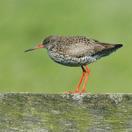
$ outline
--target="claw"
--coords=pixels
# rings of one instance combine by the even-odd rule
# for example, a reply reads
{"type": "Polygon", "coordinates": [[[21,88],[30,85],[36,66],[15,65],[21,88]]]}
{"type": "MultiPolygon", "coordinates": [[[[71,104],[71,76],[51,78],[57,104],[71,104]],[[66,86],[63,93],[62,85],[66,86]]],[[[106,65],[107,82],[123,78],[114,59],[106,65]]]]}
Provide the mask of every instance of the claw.
{"type": "Polygon", "coordinates": [[[65,91],[64,94],[76,94],[80,93],[80,91],[65,91]]]}
{"type": "Polygon", "coordinates": [[[80,95],[84,93],[86,93],[86,89],[85,91],[83,90],[81,91],[65,91],[64,94],[80,94],[80,95]]]}

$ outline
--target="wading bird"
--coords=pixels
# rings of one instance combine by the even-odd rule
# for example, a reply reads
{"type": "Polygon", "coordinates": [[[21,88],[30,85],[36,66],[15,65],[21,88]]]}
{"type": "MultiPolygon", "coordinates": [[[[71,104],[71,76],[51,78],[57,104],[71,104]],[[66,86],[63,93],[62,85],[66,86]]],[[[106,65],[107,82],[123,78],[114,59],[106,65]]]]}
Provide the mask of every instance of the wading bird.
{"type": "Polygon", "coordinates": [[[25,52],[26,52],[42,48],[46,48],[48,52],[50,58],[54,61],[58,63],[66,66],[77,67],[81,67],[82,69],[82,75],[79,81],[75,90],[75,91],[71,92],[73,91],[66,92],[69,93],[82,93],[86,92],[86,85],[88,80],[88,76],[90,73],[90,71],[88,67],[88,64],[92,63],[101,58],[110,54],[114,51],[115,51],[119,48],[122,47],[122,44],[113,44],[100,42],[96,40],[82,36],[50,36],[46,38],[45,38],[42,43],[38,45],[34,48],[26,50],[25,52]],[[84,80],[84,82],[82,88],[83,89],[80,89],[81,85],[84,80]]]}

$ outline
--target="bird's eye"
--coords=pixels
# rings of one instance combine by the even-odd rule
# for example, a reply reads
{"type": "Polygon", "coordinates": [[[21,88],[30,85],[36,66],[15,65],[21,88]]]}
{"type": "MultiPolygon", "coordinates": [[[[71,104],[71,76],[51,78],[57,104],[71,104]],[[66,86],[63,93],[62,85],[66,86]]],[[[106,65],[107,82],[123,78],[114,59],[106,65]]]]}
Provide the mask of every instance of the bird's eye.
{"type": "Polygon", "coordinates": [[[46,38],[43,42],[43,44],[48,44],[50,41],[47,39],[46,38]]]}

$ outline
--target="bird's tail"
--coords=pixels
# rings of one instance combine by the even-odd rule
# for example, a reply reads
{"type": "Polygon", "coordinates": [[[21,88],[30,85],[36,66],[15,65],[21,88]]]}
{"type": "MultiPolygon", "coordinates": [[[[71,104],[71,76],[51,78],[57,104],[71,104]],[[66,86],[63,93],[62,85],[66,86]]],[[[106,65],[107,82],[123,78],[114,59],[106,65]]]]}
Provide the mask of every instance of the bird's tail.
{"type": "Polygon", "coordinates": [[[102,57],[106,56],[110,54],[123,46],[122,44],[110,44],[102,43],[102,44],[104,47],[105,48],[100,51],[94,54],[94,56],[97,60],[98,59],[102,57]]]}
{"type": "Polygon", "coordinates": [[[119,47],[120,48],[124,45],[120,44],[117,44],[113,45],[113,47],[116,51],[119,47]]]}

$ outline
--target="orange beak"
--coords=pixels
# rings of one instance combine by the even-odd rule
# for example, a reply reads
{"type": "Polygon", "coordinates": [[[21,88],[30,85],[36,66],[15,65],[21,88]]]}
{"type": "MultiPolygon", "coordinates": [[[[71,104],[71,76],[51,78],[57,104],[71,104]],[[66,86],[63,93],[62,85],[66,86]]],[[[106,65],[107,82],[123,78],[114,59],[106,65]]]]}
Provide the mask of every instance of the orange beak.
{"type": "Polygon", "coordinates": [[[44,48],[44,45],[43,44],[39,44],[34,48],[33,48],[25,50],[25,52],[27,52],[32,51],[37,49],[44,48]]]}

